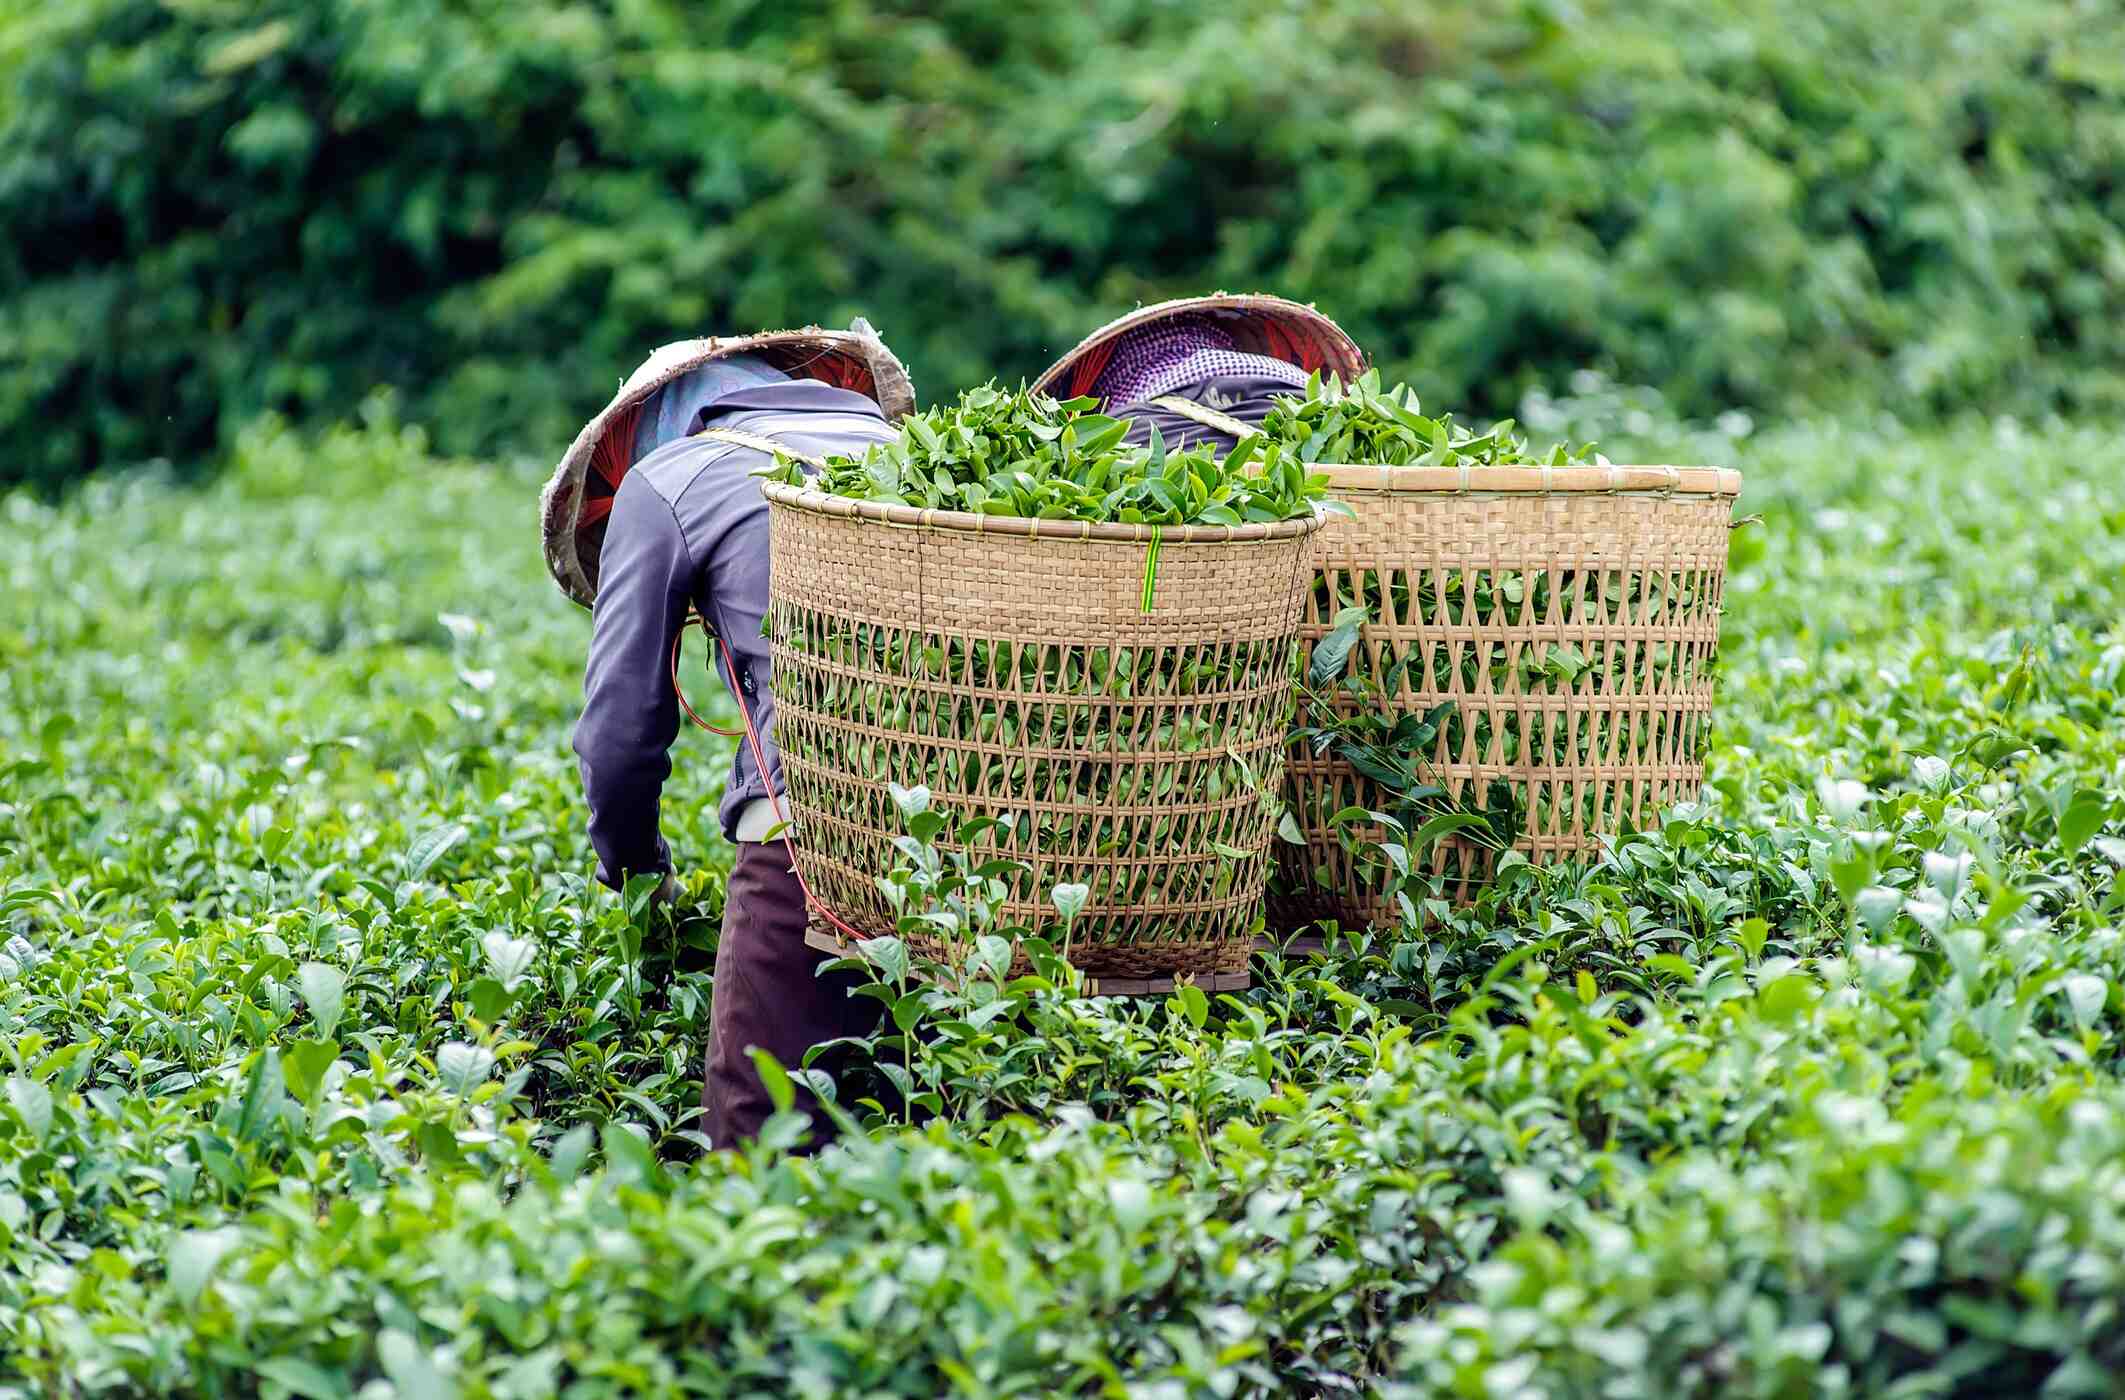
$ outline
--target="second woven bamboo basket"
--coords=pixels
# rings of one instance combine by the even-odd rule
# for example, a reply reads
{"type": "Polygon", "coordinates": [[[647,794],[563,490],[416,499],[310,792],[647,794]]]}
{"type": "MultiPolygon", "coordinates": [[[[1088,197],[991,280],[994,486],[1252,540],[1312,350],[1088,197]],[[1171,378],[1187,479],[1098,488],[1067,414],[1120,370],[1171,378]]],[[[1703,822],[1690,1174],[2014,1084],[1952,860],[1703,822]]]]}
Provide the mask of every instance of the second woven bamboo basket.
{"type": "MultiPolygon", "coordinates": [[[[1626,824],[1642,825],[1701,786],[1732,510],[1742,479],[1731,469],[1652,466],[1460,467],[1329,466],[1333,494],[1356,511],[1315,536],[1303,641],[1310,648],[1344,607],[1363,606],[1371,613],[1349,665],[1379,679],[1407,658],[1384,702],[1403,712],[1454,704],[1429,757],[1432,778],[1456,797],[1504,777],[1524,810],[1515,848],[1536,862],[1580,856],[1626,824]]],[[[1303,748],[1290,757],[1288,785],[1306,845],[1281,844],[1270,926],[1289,930],[1328,917],[1348,927],[1395,921],[1400,915],[1377,864],[1360,858],[1365,844],[1384,834],[1379,826],[1336,826],[1331,818],[1351,807],[1379,810],[1380,790],[1345,762],[1303,748]]],[[[1495,864],[1493,852],[1454,836],[1428,852],[1428,868],[1452,899],[1470,898],[1495,864]]]]}

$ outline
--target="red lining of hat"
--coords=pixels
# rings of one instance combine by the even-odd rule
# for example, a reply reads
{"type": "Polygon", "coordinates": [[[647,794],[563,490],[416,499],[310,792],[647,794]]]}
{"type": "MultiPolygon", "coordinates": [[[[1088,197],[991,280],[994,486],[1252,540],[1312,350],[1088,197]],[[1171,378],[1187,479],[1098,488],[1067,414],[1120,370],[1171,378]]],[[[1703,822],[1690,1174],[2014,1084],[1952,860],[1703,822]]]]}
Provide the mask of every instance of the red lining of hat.
{"type": "MultiPolygon", "coordinates": [[[[818,352],[767,345],[754,351],[793,377],[815,379],[835,387],[875,397],[875,384],[869,367],[854,357],[838,351],[818,352]]],[[[593,452],[589,467],[615,492],[633,464],[633,440],[647,395],[615,414],[593,452]]],[[[612,508],[612,496],[592,496],[590,479],[586,476],[583,495],[574,526],[579,535],[605,520],[612,508]]]]}

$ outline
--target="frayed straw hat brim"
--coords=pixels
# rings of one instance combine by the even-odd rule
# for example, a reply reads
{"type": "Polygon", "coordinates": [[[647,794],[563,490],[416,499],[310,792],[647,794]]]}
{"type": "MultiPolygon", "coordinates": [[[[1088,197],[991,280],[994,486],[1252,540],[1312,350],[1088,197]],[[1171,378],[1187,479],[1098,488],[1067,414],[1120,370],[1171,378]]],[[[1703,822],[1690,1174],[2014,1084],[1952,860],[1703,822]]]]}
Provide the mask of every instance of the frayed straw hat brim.
{"type": "Polygon", "coordinates": [[[1313,307],[1266,294],[1218,294],[1172,300],[1137,309],[1103,325],[1043,373],[1032,387],[1060,399],[1088,394],[1116,344],[1128,333],[1157,322],[1185,315],[1207,315],[1231,331],[1240,350],[1268,356],[1348,381],[1354,379],[1366,369],[1367,357],[1347,333],[1331,319],[1313,307]]]}
{"type": "Polygon", "coordinates": [[[861,320],[848,332],[811,327],[741,336],[700,338],[663,345],[629,376],[611,402],[585,425],[557,466],[541,494],[542,551],[550,572],[566,596],[588,608],[594,602],[604,526],[602,503],[616,491],[625,467],[611,475],[592,466],[607,435],[623,424],[631,435],[635,410],[655,391],[704,364],[741,353],[757,354],[793,377],[815,379],[864,394],[878,403],[889,421],[897,421],[913,410],[913,389],[904,366],[861,320]]]}

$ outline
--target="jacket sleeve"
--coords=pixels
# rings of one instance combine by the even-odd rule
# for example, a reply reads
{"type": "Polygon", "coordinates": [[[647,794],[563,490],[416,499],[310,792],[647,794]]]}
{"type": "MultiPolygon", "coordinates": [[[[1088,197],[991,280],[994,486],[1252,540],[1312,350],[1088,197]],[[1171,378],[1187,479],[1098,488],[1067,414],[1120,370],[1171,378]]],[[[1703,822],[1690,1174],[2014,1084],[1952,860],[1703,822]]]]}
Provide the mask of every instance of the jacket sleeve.
{"type": "Polygon", "coordinates": [[[668,872],[671,858],[659,831],[659,795],[671,771],[670,749],[678,733],[679,713],[668,670],[672,645],[685,620],[695,571],[681,529],[669,504],[641,474],[631,474],[617,491],[600,557],[600,575],[585,682],[585,706],[573,737],[590,814],[589,833],[598,859],[596,879],[617,890],[630,875],[668,872]]]}

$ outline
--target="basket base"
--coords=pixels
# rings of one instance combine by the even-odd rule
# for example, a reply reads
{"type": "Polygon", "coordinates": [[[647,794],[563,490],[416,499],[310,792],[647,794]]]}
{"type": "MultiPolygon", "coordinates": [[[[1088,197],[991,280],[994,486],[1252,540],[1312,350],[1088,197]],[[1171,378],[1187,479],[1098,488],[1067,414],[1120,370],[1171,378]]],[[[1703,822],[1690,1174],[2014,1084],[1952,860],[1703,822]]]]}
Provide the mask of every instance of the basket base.
{"type": "MultiPolygon", "coordinates": [[[[1084,985],[1086,994],[1092,996],[1156,996],[1169,994],[1181,985],[1192,985],[1205,992],[1244,991],[1251,983],[1251,972],[1243,969],[1236,972],[1181,974],[1176,976],[1146,977],[1087,976],[1084,985]]],[[[858,956],[845,936],[812,924],[803,936],[806,945],[818,951],[846,957],[858,956]]]]}

